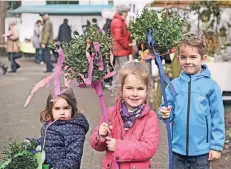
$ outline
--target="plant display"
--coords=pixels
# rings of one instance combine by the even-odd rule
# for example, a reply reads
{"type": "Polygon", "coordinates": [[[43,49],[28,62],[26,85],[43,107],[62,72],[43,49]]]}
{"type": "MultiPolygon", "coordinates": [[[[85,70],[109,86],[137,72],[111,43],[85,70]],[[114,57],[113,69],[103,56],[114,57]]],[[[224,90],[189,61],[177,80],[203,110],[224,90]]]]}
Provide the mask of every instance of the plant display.
{"type": "MultiPolygon", "coordinates": [[[[104,102],[104,97],[102,89],[101,81],[114,75],[113,67],[110,58],[111,54],[112,40],[109,34],[104,33],[99,30],[97,30],[93,27],[90,28],[86,35],[75,36],[75,38],[68,44],[61,44],[62,49],[58,47],[59,58],[55,67],[54,73],[36,83],[27,99],[27,100],[24,106],[28,105],[33,95],[39,88],[44,87],[49,84],[53,79],[54,83],[54,98],[63,91],[60,91],[61,85],[61,75],[64,73],[65,78],[64,79],[66,87],[70,87],[73,85],[80,87],[84,85],[90,85],[94,88],[96,93],[99,97],[103,115],[107,123],[107,115],[106,106],[104,102]]],[[[54,44],[53,47],[57,48],[56,44],[54,44]]]]}
{"type": "Polygon", "coordinates": [[[196,1],[198,2],[193,2],[190,6],[190,10],[196,12],[194,13],[198,15],[198,31],[200,30],[199,27],[199,21],[201,20],[203,22],[209,22],[209,25],[207,29],[213,29],[217,24],[216,28],[216,32],[217,32],[217,28],[219,25],[221,18],[221,9],[219,7],[219,2],[215,1],[196,1]]]}
{"type": "Polygon", "coordinates": [[[132,35],[138,42],[139,43],[143,44],[147,44],[147,34],[149,29],[151,27],[153,36],[156,42],[155,50],[156,50],[161,54],[165,53],[166,52],[176,46],[177,44],[181,39],[183,26],[185,26],[185,20],[181,18],[176,12],[170,13],[166,11],[160,11],[150,10],[150,11],[146,8],[144,8],[141,15],[133,22],[131,22],[129,26],[129,30],[131,31],[132,35]]]}

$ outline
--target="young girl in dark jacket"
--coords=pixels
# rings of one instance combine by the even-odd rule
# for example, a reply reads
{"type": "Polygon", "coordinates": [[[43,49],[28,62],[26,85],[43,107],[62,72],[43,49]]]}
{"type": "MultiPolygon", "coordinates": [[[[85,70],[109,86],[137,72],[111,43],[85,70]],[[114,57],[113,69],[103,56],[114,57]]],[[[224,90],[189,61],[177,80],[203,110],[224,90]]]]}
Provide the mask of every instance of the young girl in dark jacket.
{"type": "Polygon", "coordinates": [[[42,147],[42,151],[44,150],[46,154],[46,163],[48,163],[52,169],[80,169],[82,154],[83,156],[83,151],[85,136],[89,129],[89,125],[87,120],[83,114],[79,113],[75,96],[73,90],[70,88],[65,90],[63,93],[54,98],[53,97],[54,93],[52,91],[48,96],[46,105],[45,109],[41,114],[40,119],[44,124],[41,130],[41,138],[38,139],[37,142],[42,147]]]}

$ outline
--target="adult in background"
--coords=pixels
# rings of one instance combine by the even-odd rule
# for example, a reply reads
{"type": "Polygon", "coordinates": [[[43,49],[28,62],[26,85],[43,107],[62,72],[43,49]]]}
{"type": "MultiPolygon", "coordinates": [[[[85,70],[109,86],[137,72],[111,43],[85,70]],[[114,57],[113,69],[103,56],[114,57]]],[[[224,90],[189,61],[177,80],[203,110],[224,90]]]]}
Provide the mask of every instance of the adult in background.
{"type": "Polygon", "coordinates": [[[98,25],[97,20],[98,19],[94,18],[92,20],[92,25],[95,30],[100,30],[99,26],[98,25]]]}
{"type": "Polygon", "coordinates": [[[39,64],[41,62],[39,61],[43,61],[43,62],[45,61],[40,59],[42,58],[40,58],[41,44],[40,39],[41,39],[40,35],[41,37],[41,28],[42,22],[41,20],[37,20],[34,27],[34,30],[32,39],[32,43],[35,49],[36,49],[35,56],[35,63],[39,64]]]}
{"type": "Polygon", "coordinates": [[[62,24],[60,25],[58,35],[57,40],[61,42],[67,42],[69,44],[71,40],[71,28],[68,24],[68,19],[64,19],[62,24]]]}
{"type": "Polygon", "coordinates": [[[130,8],[125,5],[119,5],[113,18],[111,24],[111,34],[113,41],[113,46],[112,50],[114,58],[115,64],[114,66],[115,68],[116,73],[114,77],[113,76],[112,89],[112,94],[114,95],[117,85],[116,86],[116,81],[117,75],[123,64],[129,60],[129,55],[131,55],[132,51],[132,49],[130,45],[131,35],[131,34],[127,29],[126,20],[128,13],[130,10],[130,8]]]}
{"type": "Polygon", "coordinates": [[[41,36],[41,41],[42,53],[42,57],[45,61],[46,65],[46,69],[45,73],[50,72],[52,72],[53,68],[54,68],[51,61],[51,57],[49,45],[51,45],[53,42],[53,25],[49,18],[48,14],[47,13],[43,13],[39,15],[41,16],[43,20],[43,24],[41,36]]]}
{"type": "Polygon", "coordinates": [[[21,57],[20,50],[19,33],[17,29],[16,24],[17,23],[13,22],[9,24],[8,32],[4,35],[7,39],[6,46],[6,51],[8,54],[8,58],[11,63],[11,69],[10,73],[15,73],[20,67],[20,65],[16,62],[16,58],[17,59],[21,57]]]}
{"type": "Polygon", "coordinates": [[[103,31],[106,33],[111,34],[110,28],[111,30],[111,25],[112,19],[108,18],[107,18],[105,23],[103,27],[103,31]]]}
{"type": "Polygon", "coordinates": [[[91,24],[91,23],[88,19],[86,22],[86,25],[82,25],[83,32],[84,34],[88,34],[90,30],[91,24]]]}

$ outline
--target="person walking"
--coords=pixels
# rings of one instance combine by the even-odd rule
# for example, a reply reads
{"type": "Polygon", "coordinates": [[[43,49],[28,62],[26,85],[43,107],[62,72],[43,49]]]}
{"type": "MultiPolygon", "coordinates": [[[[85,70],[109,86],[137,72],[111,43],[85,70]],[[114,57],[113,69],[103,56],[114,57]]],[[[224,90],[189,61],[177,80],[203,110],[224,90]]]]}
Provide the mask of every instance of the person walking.
{"type": "Polygon", "coordinates": [[[129,11],[130,11],[130,8],[125,5],[119,5],[111,23],[111,34],[113,41],[113,46],[112,50],[115,62],[115,65],[114,65],[116,73],[114,77],[113,76],[112,89],[112,95],[114,95],[116,88],[119,85],[116,85],[116,78],[120,69],[121,69],[122,65],[129,60],[129,55],[131,55],[132,51],[132,49],[130,45],[131,35],[131,33],[127,30],[127,26],[125,22],[129,11]]]}
{"type": "Polygon", "coordinates": [[[43,60],[44,58],[46,65],[46,69],[45,73],[47,73],[52,72],[53,68],[54,68],[52,64],[50,50],[49,44],[50,46],[53,42],[53,25],[47,13],[43,13],[39,15],[41,16],[43,20],[43,24],[41,38],[42,55],[43,60]]]}
{"type": "Polygon", "coordinates": [[[41,40],[41,30],[40,28],[42,24],[42,21],[41,20],[37,20],[35,24],[33,35],[32,39],[32,43],[35,49],[36,49],[35,56],[35,63],[38,63],[39,65],[40,61],[42,61],[40,57],[41,45],[40,38],[41,40]]]}
{"type": "Polygon", "coordinates": [[[8,54],[8,58],[11,63],[11,69],[10,73],[15,73],[21,66],[16,62],[16,58],[17,59],[21,57],[20,52],[20,46],[19,37],[19,33],[16,26],[16,22],[13,22],[9,24],[8,32],[3,36],[7,38],[6,47],[6,51],[8,54]]]}
{"type": "Polygon", "coordinates": [[[60,25],[59,29],[58,36],[57,40],[61,42],[61,43],[63,42],[67,42],[69,44],[71,40],[71,28],[68,24],[68,19],[64,19],[62,24],[60,25]]]}

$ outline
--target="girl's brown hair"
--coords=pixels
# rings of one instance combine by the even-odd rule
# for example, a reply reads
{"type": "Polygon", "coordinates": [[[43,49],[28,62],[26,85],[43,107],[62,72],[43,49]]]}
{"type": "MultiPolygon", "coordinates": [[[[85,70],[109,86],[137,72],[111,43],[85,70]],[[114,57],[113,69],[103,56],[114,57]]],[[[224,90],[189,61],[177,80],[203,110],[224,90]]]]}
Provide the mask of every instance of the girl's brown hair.
{"type": "MultiPolygon", "coordinates": [[[[76,98],[72,89],[73,88],[68,88],[62,87],[64,88],[61,88],[62,93],[56,97],[60,97],[66,100],[68,104],[72,107],[72,118],[75,114],[79,113],[79,111],[77,107],[77,103],[76,98]]],[[[40,121],[43,122],[47,122],[51,120],[54,120],[52,113],[52,109],[54,104],[55,99],[54,98],[54,94],[53,89],[48,96],[46,103],[46,107],[45,108],[40,114],[40,121]]]]}
{"type": "Polygon", "coordinates": [[[142,81],[146,86],[148,91],[151,87],[152,86],[150,73],[148,65],[145,63],[138,62],[136,61],[130,61],[126,63],[125,63],[120,70],[119,73],[117,81],[117,88],[117,95],[118,97],[121,96],[121,92],[122,92],[126,77],[130,74],[133,74],[142,81]]]}

